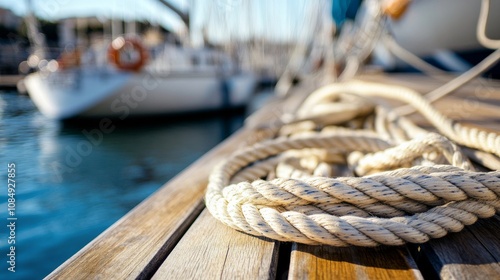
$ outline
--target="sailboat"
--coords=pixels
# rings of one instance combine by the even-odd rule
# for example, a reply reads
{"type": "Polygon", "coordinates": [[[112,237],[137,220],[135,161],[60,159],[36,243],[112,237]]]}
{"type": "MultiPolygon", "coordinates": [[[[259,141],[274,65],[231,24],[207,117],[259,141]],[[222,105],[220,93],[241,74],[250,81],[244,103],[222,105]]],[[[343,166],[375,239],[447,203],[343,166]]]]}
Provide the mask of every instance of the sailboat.
{"type": "MultiPolygon", "coordinates": [[[[166,45],[161,55],[137,70],[130,68],[130,64],[107,65],[103,67],[91,66],[79,66],[67,69],[59,68],[54,71],[44,70],[28,75],[24,81],[27,90],[34,103],[45,116],[54,119],[63,120],[78,117],[115,117],[142,116],[194,112],[225,109],[244,106],[250,98],[255,84],[255,78],[251,73],[238,70],[228,59],[221,65],[219,64],[226,56],[211,50],[190,50],[166,45]],[[173,56],[177,58],[175,68],[165,62],[165,56],[173,56]]],[[[127,40],[120,37],[114,40],[123,40],[127,45],[127,40]]]]}
{"type": "Polygon", "coordinates": [[[57,61],[44,64],[40,70],[27,76],[23,81],[28,93],[42,114],[52,119],[63,120],[84,117],[98,118],[103,117],[117,117],[123,119],[130,116],[146,116],[218,110],[245,106],[253,93],[256,80],[251,72],[243,71],[224,53],[210,48],[188,48],[169,43],[165,43],[152,49],[147,49],[138,36],[120,36],[105,46],[88,50],[84,55],[75,49],[64,52],[57,61]]]}

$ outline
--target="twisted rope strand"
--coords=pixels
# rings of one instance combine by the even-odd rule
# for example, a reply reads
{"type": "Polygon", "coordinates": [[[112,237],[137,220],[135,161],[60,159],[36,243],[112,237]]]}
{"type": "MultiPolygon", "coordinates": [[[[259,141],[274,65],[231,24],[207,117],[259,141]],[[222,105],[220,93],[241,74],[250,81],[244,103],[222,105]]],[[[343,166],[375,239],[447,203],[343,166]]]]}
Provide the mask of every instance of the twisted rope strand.
{"type": "MultiPolygon", "coordinates": [[[[282,241],[292,241],[311,245],[354,246],[402,245],[406,242],[419,243],[444,236],[449,232],[457,232],[481,218],[491,217],[500,211],[500,171],[474,172],[468,160],[454,143],[439,134],[425,132],[405,118],[379,108],[374,109],[364,100],[357,102],[356,95],[392,97],[410,103],[425,116],[444,134],[461,144],[495,154],[500,155],[500,137],[495,133],[464,127],[445,117],[414,92],[406,88],[356,82],[328,86],[318,90],[304,103],[305,109],[301,112],[314,112],[318,102],[344,102],[340,99],[354,101],[362,110],[359,128],[373,127],[376,131],[361,129],[354,130],[337,126],[342,123],[348,124],[343,116],[336,119],[342,105],[328,106],[336,112],[328,117],[327,110],[311,116],[305,113],[287,124],[283,123],[281,129],[273,129],[275,139],[267,139],[239,150],[215,167],[210,176],[206,196],[207,207],[212,215],[227,225],[243,232],[282,241]],[[347,163],[348,170],[363,177],[338,177],[336,171],[347,163]],[[294,133],[293,124],[313,120],[316,125],[303,126],[299,134],[294,133]],[[445,158],[449,165],[438,165],[440,158],[445,158]],[[332,174],[331,178],[314,174],[332,174]],[[412,166],[419,162],[431,165],[412,166]],[[365,117],[366,112],[375,116],[365,117]]],[[[360,118],[351,105],[348,115],[360,118]]]]}

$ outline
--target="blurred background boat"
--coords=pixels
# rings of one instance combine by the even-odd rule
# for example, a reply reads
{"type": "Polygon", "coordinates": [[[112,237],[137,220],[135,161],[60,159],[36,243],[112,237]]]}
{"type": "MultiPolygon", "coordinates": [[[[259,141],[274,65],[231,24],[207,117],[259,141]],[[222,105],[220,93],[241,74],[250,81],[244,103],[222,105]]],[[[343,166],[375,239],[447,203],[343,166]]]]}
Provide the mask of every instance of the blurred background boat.
{"type": "MultiPolygon", "coordinates": [[[[104,38],[115,37],[112,41],[104,39],[95,45],[90,45],[84,52],[68,43],[56,60],[50,60],[35,72],[28,75],[24,81],[24,86],[35,104],[44,115],[53,119],[63,120],[78,117],[111,117],[146,116],[228,109],[245,106],[248,102],[255,88],[255,77],[250,71],[243,71],[227,54],[209,47],[192,48],[175,40],[146,45],[136,31],[133,21],[128,26],[128,36],[121,36],[121,23],[111,25],[111,34],[104,34],[104,38]]],[[[30,13],[27,18],[30,40],[34,46],[35,52],[31,59],[38,60],[46,59],[45,43],[40,39],[37,20],[30,13]]],[[[160,1],[177,13],[189,24],[189,17],[166,2],[160,1]]],[[[63,24],[61,33],[71,37],[74,32],[73,25],[65,29],[63,24]]],[[[66,41],[75,41],[67,38],[66,41]]]]}
{"type": "MultiPolygon", "coordinates": [[[[491,52],[481,44],[477,36],[478,25],[482,1],[454,0],[441,0],[437,1],[423,0],[418,1],[400,0],[396,1],[392,0],[386,2],[408,2],[408,7],[398,18],[390,18],[385,24],[386,32],[390,33],[396,43],[410,53],[424,59],[428,62],[446,71],[453,72],[464,72],[475,65],[491,52]]],[[[407,64],[394,54],[393,43],[381,39],[373,52],[374,62],[389,70],[403,70],[407,64]]],[[[487,15],[483,16],[485,28],[485,34],[491,38],[500,38],[500,1],[490,1],[487,15]]]]}
{"type": "MultiPolygon", "coordinates": [[[[190,49],[166,44],[159,46],[152,50],[147,50],[136,40],[118,37],[108,47],[115,51],[115,55],[127,57],[137,61],[120,62],[124,58],[118,58],[118,62],[112,63],[112,55],[105,58],[107,51],[103,49],[82,54],[93,57],[93,62],[105,60],[105,64],[82,64],[70,66],[68,70],[59,66],[65,64],[61,61],[57,64],[56,69],[49,69],[28,75],[24,82],[30,97],[44,115],[50,118],[62,120],[77,117],[117,117],[157,115],[227,109],[246,105],[254,91],[255,79],[251,73],[242,71],[223,53],[208,49],[190,49]],[[127,55],[120,51],[127,48],[131,49],[127,55]],[[113,45],[117,45],[120,50],[114,49],[113,45]],[[138,69],[128,69],[131,65],[138,69]],[[151,57],[147,63],[147,57],[151,57]]],[[[79,55],[75,50],[72,55],[79,55]]],[[[76,62],[80,58],[73,58],[76,62]]]]}

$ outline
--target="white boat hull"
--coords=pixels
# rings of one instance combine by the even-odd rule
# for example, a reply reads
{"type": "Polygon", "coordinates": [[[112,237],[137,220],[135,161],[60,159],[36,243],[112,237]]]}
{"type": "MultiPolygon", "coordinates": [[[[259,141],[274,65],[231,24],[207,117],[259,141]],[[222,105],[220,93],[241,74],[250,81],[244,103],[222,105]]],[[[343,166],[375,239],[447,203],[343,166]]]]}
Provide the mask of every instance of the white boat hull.
{"type": "MultiPolygon", "coordinates": [[[[477,39],[476,30],[481,5],[481,1],[461,0],[423,0],[421,1],[412,1],[408,9],[401,19],[396,21],[392,21],[390,25],[391,31],[398,42],[406,49],[415,54],[420,56],[433,55],[437,51],[443,50],[460,51],[478,49],[482,47],[477,39]]],[[[487,33],[489,37],[494,38],[500,37],[500,10],[500,4],[496,0],[491,2],[487,26],[487,33]]]]}
{"type": "Polygon", "coordinates": [[[143,72],[139,73],[130,73],[105,70],[89,71],[76,70],[69,73],[60,72],[52,73],[46,76],[41,73],[30,74],[25,80],[25,84],[32,99],[43,114],[50,118],[62,120],[77,117],[118,117],[122,119],[131,116],[140,116],[181,113],[222,109],[243,106],[248,102],[254,89],[255,80],[251,74],[236,74],[224,79],[213,72],[199,72],[169,73],[163,74],[143,72]],[[64,79],[72,80],[65,84],[64,79]]]}

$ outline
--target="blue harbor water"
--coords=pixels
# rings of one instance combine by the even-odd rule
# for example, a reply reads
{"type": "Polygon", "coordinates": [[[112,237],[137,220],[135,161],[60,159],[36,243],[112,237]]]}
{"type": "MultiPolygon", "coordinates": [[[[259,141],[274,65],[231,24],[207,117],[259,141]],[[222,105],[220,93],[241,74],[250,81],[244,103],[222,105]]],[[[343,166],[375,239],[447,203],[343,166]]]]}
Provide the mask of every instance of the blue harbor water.
{"type": "Polygon", "coordinates": [[[140,120],[133,123],[112,123],[113,132],[97,134],[94,125],[64,125],[56,121],[48,120],[39,113],[29,98],[13,92],[0,91],[0,177],[2,181],[0,192],[0,279],[40,279],[48,274],[162,185],[241,126],[243,121],[243,115],[219,116],[208,116],[177,121],[169,119],[157,120],[140,120]],[[18,220],[9,220],[7,184],[9,173],[15,173],[15,210],[9,213],[18,220]],[[15,273],[8,272],[10,248],[15,245],[15,273]],[[11,221],[15,222],[14,239],[16,244],[8,244],[10,232],[8,226],[11,221]],[[8,163],[15,163],[15,171],[8,172],[8,163]]]}

